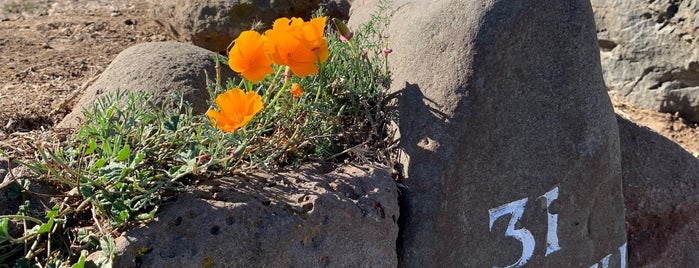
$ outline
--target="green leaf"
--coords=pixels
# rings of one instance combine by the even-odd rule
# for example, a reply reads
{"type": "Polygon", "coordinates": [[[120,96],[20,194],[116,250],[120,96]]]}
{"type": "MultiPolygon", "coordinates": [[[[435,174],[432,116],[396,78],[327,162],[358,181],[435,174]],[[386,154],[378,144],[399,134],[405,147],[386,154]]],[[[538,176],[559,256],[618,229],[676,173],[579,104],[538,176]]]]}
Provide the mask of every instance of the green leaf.
{"type": "Polygon", "coordinates": [[[37,266],[32,264],[30,260],[25,258],[19,258],[12,267],[15,268],[35,268],[39,266],[37,266]]]}
{"type": "Polygon", "coordinates": [[[146,220],[150,220],[154,219],[156,211],[157,211],[158,207],[157,205],[154,209],[153,209],[148,213],[142,213],[137,216],[137,219],[141,221],[146,220]]]}
{"type": "Polygon", "coordinates": [[[141,162],[145,157],[146,155],[144,153],[140,152],[136,154],[136,156],[132,162],[132,166],[135,166],[141,163],[141,162]]]}
{"type": "Polygon", "coordinates": [[[77,240],[82,243],[88,241],[90,234],[86,229],[78,229],[77,236],[77,240]]]}
{"type": "Polygon", "coordinates": [[[180,116],[178,115],[172,115],[171,117],[170,115],[170,120],[163,123],[166,130],[173,131],[173,132],[177,130],[180,119],[180,116]]]}
{"type": "Polygon", "coordinates": [[[88,198],[93,196],[94,192],[94,187],[91,185],[85,184],[81,184],[80,187],[80,193],[81,193],[83,197],[88,198]]]}
{"type": "Polygon", "coordinates": [[[130,154],[130,147],[127,143],[118,153],[116,160],[119,161],[123,161],[129,158],[130,154]]]}
{"type": "Polygon", "coordinates": [[[100,158],[100,159],[96,161],[95,166],[97,168],[101,168],[107,163],[107,159],[103,158],[100,158]]]}
{"type": "Polygon", "coordinates": [[[127,222],[128,218],[129,218],[129,214],[128,210],[122,210],[119,214],[119,218],[120,222],[127,222]]]}
{"type": "Polygon", "coordinates": [[[39,230],[38,228],[38,233],[45,233],[50,232],[51,228],[52,228],[55,221],[55,216],[58,215],[58,210],[61,208],[57,205],[53,205],[55,206],[47,213],[46,218],[49,220],[45,223],[40,225],[39,230]]]}
{"type": "Polygon", "coordinates": [[[9,219],[7,218],[5,218],[0,221],[0,244],[6,241],[10,240],[11,236],[10,238],[8,227],[9,229],[9,219]]]}
{"type": "Polygon", "coordinates": [[[105,183],[109,182],[113,182],[120,179],[122,175],[123,170],[127,167],[122,163],[115,163],[113,162],[108,165],[104,167],[99,170],[99,175],[103,176],[106,180],[105,183]]]}
{"type": "Polygon", "coordinates": [[[47,219],[51,219],[58,215],[58,214],[60,207],[57,203],[47,214],[46,217],[47,219]]]}
{"type": "Polygon", "coordinates": [[[97,147],[96,140],[94,139],[89,139],[88,143],[88,147],[86,151],[85,150],[85,155],[88,155],[93,153],[97,147]]]}
{"type": "Polygon", "coordinates": [[[42,233],[48,233],[51,229],[53,226],[54,222],[54,218],[50,218],[47,223],[41,224],[37,232],[37,233],[41,234],[42,233]]]}
{"type": "Polygon", "coordinates": [[[21,189],[17,183],[11,183],[8,187],[7,193],[7,197],[11,200],[13,200],[13,201],[18,199],[21,198],[22,194],[22,190],[21,189]]]}
{"type": "Polygon", "coordinates": [[[88,255],[88,251],[86,250],[82,250],[81,253],[79,260],[74,264],[70,267],[73,268],[84,268],[87,255],[88,255]]]}
{"type": "Polygon", "coordinates": [[[120,172],[120,177],[118,178],[125,178],[129,173],[133,171],[133,169],[128,167],[123,167],[120,172]]]}
{"type": "Polygon", "coordinates": [[[102,236],[100,240],[100,248],[102,251],[100,255],[102,255],[99,257],[106,257],[107,259],[111,259],[111,257],[115,254],[116,250],[116,246],[113,240],[110,236],[102,236]]]}
{"type": "Polygon", "coordinates": [[[27,215],[29,211],[30,200],[25,200],[23,204],[19,206],[18,210],[18,214],[23,215],[27,215]]]}

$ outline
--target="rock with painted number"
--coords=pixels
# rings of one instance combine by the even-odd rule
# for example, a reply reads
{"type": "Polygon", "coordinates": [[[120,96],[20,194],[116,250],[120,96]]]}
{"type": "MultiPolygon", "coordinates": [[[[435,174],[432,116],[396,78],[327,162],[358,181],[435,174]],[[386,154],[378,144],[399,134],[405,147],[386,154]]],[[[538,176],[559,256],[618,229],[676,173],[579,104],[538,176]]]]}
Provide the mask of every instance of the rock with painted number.
{"type": "MultiPolygon", "coordinates": [[[[581,0],[479,1],[475,0],[423,1],[395,1],[387,31],[393,51],[389,58],[393,81],[390,91],[395,95],[396,119],[400,152],[398,156],[406,189],[403,197],[401,234],[398,241],[399,267],[507,267],[511,266],[544,267],[625,267],[626,243],[618,129],[610,100],[606,92],[601,70],[593,15],[589,1],[581,0]]],[[[351,27],[363,23],[353,17],[374,9],[377,1],[355,2],[350,18],[351,27]]]]}
{"type": "Polygon", "coordinates": [[[342,166],[330,172],[307,168],[279,174],[248,174],[243,177],[221,178],[204,182],[192,193],[179,196],[178,200],[163,207],[157,215],[157,221],[127,232],[117,240],[117,251],[113,267],[396,267],[395,243],[398,232],[397,220],[399,216],[398,193],[395,183],[386,170],[369,167],[342,166]]]}
{"type": "Polygon", "coordinates": [[[650,129],[639,126],[629,120],[618,117],[622,156],[623,184],[627,214],[629,244],[629,267],[699,267],[699,232],[699,164],[699,160],[677,144],[650,129]]]}

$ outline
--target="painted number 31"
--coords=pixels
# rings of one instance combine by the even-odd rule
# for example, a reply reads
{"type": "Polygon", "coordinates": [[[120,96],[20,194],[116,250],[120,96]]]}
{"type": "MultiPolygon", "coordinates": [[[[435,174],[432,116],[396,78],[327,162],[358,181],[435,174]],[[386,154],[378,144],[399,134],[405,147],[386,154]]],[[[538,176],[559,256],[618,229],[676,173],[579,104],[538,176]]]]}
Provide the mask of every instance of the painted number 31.
{"type": "MultiPolygon", "coordinates": [[[[522,253],[518,260],[513,264],[506,266],[506,268],[513,267],[519,267],[525,265],[533,255],[535,246],[535,240],[531,232],[525,228],[521,228],[517,229],[516,226],[524,211],[528,198],[524,198],[519,200],[496,207],[489,210],[490,221],[489,222],[489,228],[491,232],[495,221],[502,216],[510,214],[511,215],[509,223],[505,232],[505,236],[514,238],[522,243],[522,253]]],[[[561,249],[558,240],[557,230],[558,224],[558,215],[550,212],[549,208],[552,202],[558,198],[558,186],[541,196],[546,199],[547,219],[548,226],[546,239],[547,243],[545,256],[546,256],[561,249]]]]}

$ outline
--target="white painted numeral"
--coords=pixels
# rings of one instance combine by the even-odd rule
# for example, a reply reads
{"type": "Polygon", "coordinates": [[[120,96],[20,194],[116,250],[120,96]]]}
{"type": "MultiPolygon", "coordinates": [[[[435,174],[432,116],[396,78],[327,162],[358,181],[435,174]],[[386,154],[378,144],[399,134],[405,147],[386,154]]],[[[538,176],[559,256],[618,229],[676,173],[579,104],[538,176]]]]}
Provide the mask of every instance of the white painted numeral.
{"type": "Polygon", "coordinates": [[[599,265],[600,264],[596,263],[593,265],[589,267],[591,268],[609,268],[609,265],[610,259],[612,255],[610,254],[606,256],[601,260],[602,267],[599,267],[599,265]]]}
{"type": "Polygon", "coordinates": [[[557,233],[558,221],[558,215],[550,213],[550,206],[552,202],[558,198],[558,192],[559,188],[557,186],[542,196],[542,197],[546,198],[546,203],[548,224],[546,240],[547,240],[546,246],[546,251],[545,256],[546,256],[561,249],[559,242],[557,233]]]}
{"type": "Polygon", "coordinates": [[[627,263],[627,243],[625,243],[619,248],[620,254],[620,259],[621,257],[620,264],[620,268],[626,268],[627,266],[626,261],[627,263]]]}
{"type": "Polygon", "coordinates": [[[609,268],[609,263],[612,255],[610,254],[606,256],[601,260],[602,266],[602,268],[609,268]]]}
{"type": "MultiPolygon", "coordinates": [[[[627,266],[627,253],[626,251],[627,243],[624,243],[623,245],[618,248],[620,257],[620,263],[619,267],[622,268],[626,268],[627,266]]],[[[599,262],[594,264],[590,266],[590,268],[609,268],[610,261],[612,256],[612,254],[608,254],[608,255],[602,258],[599,262]],[[601,267],[599,266],[600,262],[601,263],[601,267]]]]}
{"type": "MultiPolygon", "coordinates": [[[[504,268],[520,267],[526,264],[533,255],[536,242],[531,232],[525,228],[516,229],[517,225],[524,212],[528,198],[524,198],[488,210],[489,214],[489,231],[492,232],[493,225],[497,219],[508,214],[512,215],[504,235],[508,237],[513,237],[522,243],[522,253],[518,260],[513,264],[507,266],[504,268]]],[[[557,232],[558,224],[558,215],[551,212],[551,205],[559,196],[559,186],[555,187],[538,198],[546,198],[547,222],[546,245],[546,250],[545,257],[562,249],[560,245],[557,232]]],[[[627,243],[624,244],[618,248],[620,257],[620,268],[627,268],[627,243]]],[[[590,268],[609,268],[612,253],[600,259],[598,263],[591,265],[590,268]]]]}
{"type": "Polygon", "coordinates": [[[522,253],[518,260],[514,264],[504,267],[507,268],[524,266],[532,256],[535,246],[535,241],[533,236],[530,231],[525,228],[515,229],[517,223],[523,214],[528,198],[524,198],[489,210],[490,219],[489,226],[491,233],[494,222],[499,218],[510,213],[512,215],[505,233],[506,236],[515,238],[522,243],[522,253]]]}

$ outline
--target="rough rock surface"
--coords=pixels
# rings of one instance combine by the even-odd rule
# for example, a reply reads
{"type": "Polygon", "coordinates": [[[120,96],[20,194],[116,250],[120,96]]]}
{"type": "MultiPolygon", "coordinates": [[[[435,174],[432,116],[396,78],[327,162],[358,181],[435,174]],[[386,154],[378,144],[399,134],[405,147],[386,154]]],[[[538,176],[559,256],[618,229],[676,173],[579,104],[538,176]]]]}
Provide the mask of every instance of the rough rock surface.
{"type": "MultiPolygon", "coordinates": [[[[393,84],[389,90],[396,96],[400,157],[406,189],[401,208],[401,233],[399,237],[399,267],[488,267],[526,264],[531,267],[585,267],[605,263],[617,268],[624,260],[626,238],[621,180],[619,137],[613,109],[603,81],[593,14],[589,1],[532,0],[528,1],[415,1],[394,1],[395,7],[387,30],[393,51],[390,57],[393,84]]],[[[377,1],[356,1],[349,25],[358,25],[354,14],[366,14],[365,8],[373,9],[377,1]]]]}
{"type": "Polygon", "coordinates": [[[205,182],[192,193],[180,196],[176,201],[163,207],[159,213],[155,222],[128,232],[117,240],[117,255],[113,267],[395,267],[397,262],[395,243],[398,233],[397,219],[399,215],[397,186],[386,170],[367,167],[343,166],[327,173],[312,169],[303,169],[297,172],[276,174],[248,174],[244,176],[213,179],[205,182]]]}
{"type": "Polygon", "coordinates": [[[591,0],[597,25],[598,36],[605,79],[610,90],[615,90],[628,101],[642,108],[648,108],[663,112],[677,113],[689,120],[699,123],[699,1],[691,0],[656,1],[634,0],[591,0]]]}
{"type": "Polygon", "coordinates": [[[621,141],[623,181],[629,235],[628,246],[629,267],[699,267],[699,258],[696,253],[699,249],[699,213],[699,160],[675,143],[649,129],[619,117],[618,119],[621,141]]]}
{"type": "Polygon", "coordinates": [[[322,6],[328,10],[328,15],[333,17],[346,18],[349,11],[349,0],[315,0],[293,1],[284,0],[236,1],[211,0],[207,1],[187,0],[151,0],[154,12],[154,19],[179,40],[184,41],[190,41],[194,44],[213,51],[224,52],[229,45],[242,31],[251,29],[264,30],[270,27],[274,20],[280,17],[299,17],[308,19],[315,10],[322,6]]]}
{"type": "MultiPolygon", "coordinates": [[[[187,43],[169,42],[156,42],[137,45],[129,48],[120,53],[104,71],[100,76],[86,91],[70,113],[56,126],[60,128],[75,128],[83,117],[83,110],[92,107],[96,100],[106,95],[114,93],[118,90],[124,92],[147,91],[153,94],[156,102],[171,98],[174,92],[182,92],[186,101],[191,103],[195,112],[204,113],[208,107],[207,102],[210,98],[206,85],[207,72],[211,80],[215,74],[214,52],[187,43]]],[[[233,72],[228,68],[221,68],[222,80],[233,77],[233,72]]]]}

